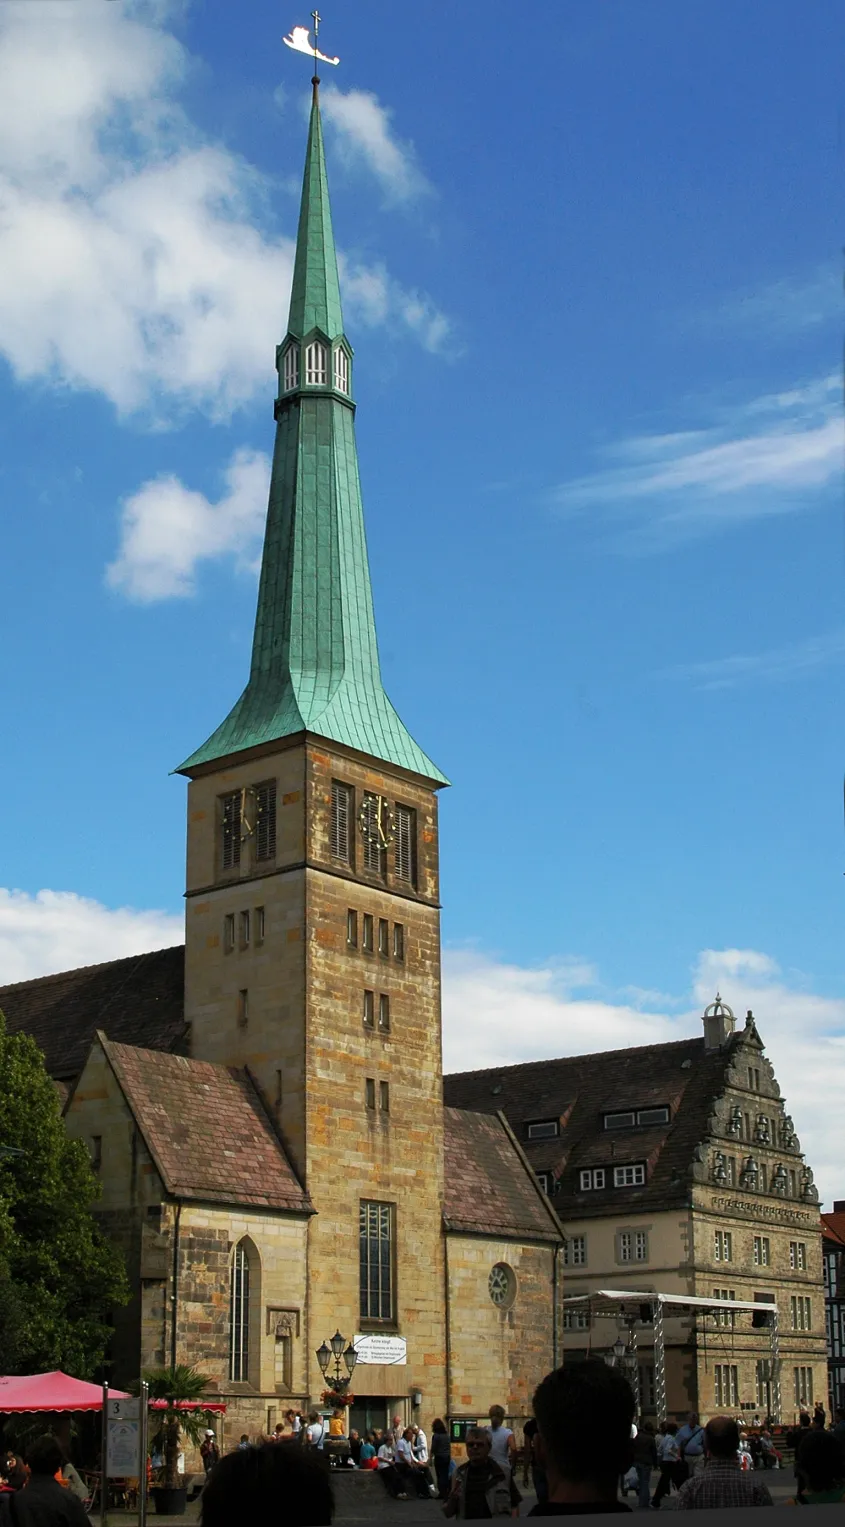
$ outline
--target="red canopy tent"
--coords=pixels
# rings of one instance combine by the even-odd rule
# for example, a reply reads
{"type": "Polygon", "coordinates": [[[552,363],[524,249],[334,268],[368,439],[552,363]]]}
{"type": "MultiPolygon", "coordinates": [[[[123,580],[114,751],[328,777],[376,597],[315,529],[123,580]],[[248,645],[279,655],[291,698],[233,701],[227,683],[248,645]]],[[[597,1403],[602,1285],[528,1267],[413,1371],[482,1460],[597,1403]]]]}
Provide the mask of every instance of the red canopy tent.
{"type": "MultiPolygon", "coordinates": [[[[79,1380],[59,1371],[41,1374],[20,1376],[0,1376],[0,1413],[37,1412],[93,1411],[102,1409],[103,1395],[102,1386],[79,1380]]],[[[130,1398],[125,1392],[110,1388],[109,1398],[122,1399],[130,1398]]]]}
{"type": "MultiPolygon", "coordinates": [[[[199,1410],[204,1412],[225,1413],[227,1409],[226,1403],[216,1402],[192,1401],[184,1401],[175,1403],[173,1408],[177,1411],[190,1411],[199,1410]]],[[[155,1399],[148,1402],[151,1410],[165,1410],[168,1406],[168,1401],[164,1399],[155,1399]]]]}

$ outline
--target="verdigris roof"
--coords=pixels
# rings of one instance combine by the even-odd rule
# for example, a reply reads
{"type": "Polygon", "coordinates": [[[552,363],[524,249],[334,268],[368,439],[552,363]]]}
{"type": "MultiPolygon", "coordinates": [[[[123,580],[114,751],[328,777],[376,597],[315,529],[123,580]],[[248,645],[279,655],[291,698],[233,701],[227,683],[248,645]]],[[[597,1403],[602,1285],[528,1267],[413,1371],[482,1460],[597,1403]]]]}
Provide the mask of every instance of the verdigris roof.
{"type": "Polygon", "coordinates": [[[184,945],[37,978],[0,988],[0,1009],[5,1015],[8,1033],[24,1032],[30,1035],[43,1053],[48,1073],[57,1081],[72,1081],[81,1072],[97,1030],[102,1029],[114,1040],[138,1044],[149,1049],[172,1051],[186,1048],[186,1027],[184,1019],[184,945]]]}
{"type": "Polygon", "coordinates": [[[445,785],[446,779],[410,735],[384,691],[380,671],[359,479],[352,392],[337,386],[333,358],[338,343],[352,357],[343,328],[319,108],[315,90],[310,123],[287,339],[279,351],[280,389],[276,407],[277,428],[250,674],[246,689],[219,728],[177,770],[189,774],[217,760],[307,731],[445,785]],[[306,351],[309,340],[327,341],[327,372],[324,384],[307,380],[306,351]],[[296,385],[284,387],[284,354],[292,344],[300,353],[296,385]]]}
{"type": "Polygon", "coordinates": [[[534,1170],[548,1172],[554,1181],[554,1205],[560,1216],[604,1215],[619,1208],[671,1207],[687,1202],[696,1147],[705,1138],[715,1099],[724,1091],[727,1072],[740,1034],[725,1049],[707,1050],[702,1038],[444,1076],[444,1096],[447,1104],[464,1109],[504,1113],[534,1170]],[[580,1191],[581,1169],[645,1163],[645,1184],[614,1188],[612,1171],[608,1171],[604,1191],[580,1191]],[[604,1128],[605,1112],[664,1107],[669,1109],[669,1123],[615,1130],[604,1128]],[[528,1139],[528,1124],[555,1121],[559,1135],[541,1140],[528,1139]]]}
{"type": "Polygon", "coordinates": [[[298,1180],[247,1071],[109,1041],[104,1034],[97,1035],[168,1193],[175,1197],[312,1213],[310,1200],[298,1180]]]}
{"type": "Polygon", "coordinates": [[[505,1123],[498,1116],[448,1107],[444,1110],[444,1164],[445,1186],[444,1221],[447,1229],[469,1233],[555,1241],[561,1240],[561,1231],[555,1215],[521,1156],[505,1123]]]}

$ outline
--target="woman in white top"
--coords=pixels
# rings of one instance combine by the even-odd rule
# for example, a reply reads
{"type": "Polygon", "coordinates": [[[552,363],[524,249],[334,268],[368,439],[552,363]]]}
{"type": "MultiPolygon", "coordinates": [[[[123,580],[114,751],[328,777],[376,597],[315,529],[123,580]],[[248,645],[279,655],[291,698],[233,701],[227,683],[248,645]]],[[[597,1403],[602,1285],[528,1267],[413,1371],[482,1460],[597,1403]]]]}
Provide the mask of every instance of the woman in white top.
{"type": "Polygon", "coordinates": [[[377,1462],[377,1470],[389,1494],[395,1499],[407,1499],[407,1495],[402,1488],[402,1481],[393,1462],[393,1447],[386,1437],[379,1448],[376,1456],[377,1462]]]}

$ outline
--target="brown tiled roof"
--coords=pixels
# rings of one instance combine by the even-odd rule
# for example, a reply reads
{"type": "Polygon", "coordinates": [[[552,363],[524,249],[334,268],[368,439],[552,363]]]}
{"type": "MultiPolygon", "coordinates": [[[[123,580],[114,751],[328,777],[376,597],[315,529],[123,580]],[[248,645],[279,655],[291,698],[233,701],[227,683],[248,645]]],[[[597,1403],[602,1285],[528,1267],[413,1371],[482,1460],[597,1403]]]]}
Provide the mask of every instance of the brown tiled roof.
{"type": "Polygon", "coordinates": [[[98,1036],[167,1191],[175,1197],[313,1213],[309,1198],[300,1185],[248,1072],[157,1051],[112,1043],[102,1033],[98,1036]]]}
{"type": "Polygon", "coordinates": [[[446,1107],[444,1120],[445,1188],[444,1220],[449,1230],[557,1241],[561,1234],[554,1215],[526,1166],[504,1122],[498,1116],[446,1107]]]}
{"type": "Polygon", "coordinates": [[[839,1243],[845,1248],[845,1211],[836,1211],[831,1213],[824,1213],[820,1215],[822,1234],[825,1238],[839,1243]]]}
{"type": "Polygon", "coordinates": [[[184,1047],[184,946],[175,947],[52,975],[0,988],[0,1004],[10,1033],[25,1032],[35,1040],[45,1057],[47,1069],[54,1079],[71,1081],[81,1072],[97,1030],[102,1029],[114,1040],[156,1050],[179,1051],[184,1047]]]}
{"type": "Polygon", "coordinates": [[[444,1094],[447,1105],[489,1113],[503,1111],[535,1171],[550,1171],[557,1179],[554,1206],[560,1216],[603,1214],[626,1205],[632,1210],[679,1205],[687,1201],[696,1146],[705,1137],[715,1098],[723,1091],[732,1052],[742,1040],[740,1032],[725,1049],[706,1051],[703,1038],[444,1076],[444,1094]],[[601,1192],[580,1192],[581,1168],[646,1162],[645,1186],[614,1189],[612,1183],[601,1192]],[[608,1131],[603,1126],[604,1112],[665,1105],[671,1110],[669,1125],[608,1131]],[[527,1123],[557,1119],[560,1137],[535,1142],[527,1140],[527,1123]]]}

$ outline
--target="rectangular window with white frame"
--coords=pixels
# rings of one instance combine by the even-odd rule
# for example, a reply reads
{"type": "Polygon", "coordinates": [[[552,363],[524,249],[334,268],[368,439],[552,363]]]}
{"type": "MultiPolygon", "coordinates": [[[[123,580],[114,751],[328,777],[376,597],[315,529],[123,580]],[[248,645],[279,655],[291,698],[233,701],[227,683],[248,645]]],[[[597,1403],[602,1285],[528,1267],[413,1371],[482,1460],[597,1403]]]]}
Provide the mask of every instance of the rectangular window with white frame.
{"type": "Polygon", "coordinates": [[[807,1267],[806,1247],[806,1243],[801,1242],[791,1241],[789,1249],[790,1269],[805,1271],[807,1267]]]}
{"type": "Polygon", "coordinates": [[[636,1231],[634,1234],[634,1260],[639,1263],[646,1263],[648,1260],[648,1236],[646,1231],[636,1231]]]}
{"type": "Polygon", "coordinates": [[[393,1205],[374,1201],[360,1201],[359,1257],[360,1303],[360,1317],[363,1322],[386,1324],[395,1320],[394,1295],[394,1237],[395,1211],[393,1205]]]}
{"type": "Polygon", "coordinates": [[[792,1329],[796,1331],[810,1331],[812,1327],[811,1301],[809,1297],[801,1296],[790,1296],[790,1308],[792,1329]]]}
{"type": "Polygon", "coordinates": [[[559,1124],[557,1120],[542,1120],[528,1123],[526,1127],[526,1138],[531,1141],[557,1137],[559,1133],[559,1124]]]}
{"type": "Polygon", "coordinates": [[[575,1308],[571,1307],[564,1310],[564,1330],[585,1330],[589,1329],[589,1316],[588,1311],[584,1308],[575,1308]]]}
{"type": "Polygon", "coordinates": [[[794,1400],[795,1406],[806,1410],[814,1404],[813,1393],[813,1369],[808,1366],[797,1366],[793,1368],[794,1388],[794,1400]]]}
{"type": "Polygon", "coordinates": [[[613,1170],[613,1177],[614,1187],[640,1186],[645,1184],[645,1164],[633,1164],[631,1165],[615,1166],[613,1170]]]}
{"type": "Polygon", "coordinates": [[[766,1266],[770,1265],[770,1241],[768,1237],[756,1236],[753,1239],[753,1266],[766,1266]]]}
{"type": "Polygon", "coordinates": [[[604,1189],[606,1178],[605,1168],[595,1168],[593,1169],[582,1169],[579,1174],[580,1191],[588,1191],[604,1189]]]}
{"type": "Polygon", "coordinates": [[[717,1407],[726,1407],[735,1410],[739,1405],[738,1382],[738,1366],[730,1364],[716,1364],[714,1368],[714,1379],[715,1401],[717,1407]]]}
{"type": "Polygon", "coordinates": [[[733,1257],[732,1232],[720,1230],[716,1230],[714,1234],[714,1261],[731,1262],[733,1257]]]}
{"type": "Polygon", "coordinates": [[[571,1236],[564,1241],[563,1260],[565,1266],[586,1266],[586,1236],[571,1236]]]}
{"type": "MultiPolygon", "coordinates": [[[[714,1310],[714,1322],[718,1327],[734,1329],[734,1310],[714,1310]]],[[[734,1290],[723,1288],[714,1288],[713,1293],[714,1299],[723,1300],[734,1300],[736,1296],[734,1290]]]]}

